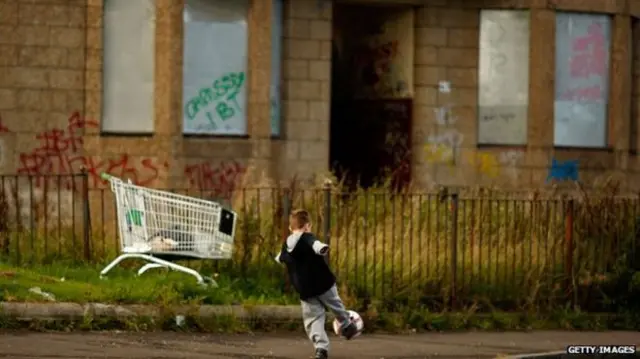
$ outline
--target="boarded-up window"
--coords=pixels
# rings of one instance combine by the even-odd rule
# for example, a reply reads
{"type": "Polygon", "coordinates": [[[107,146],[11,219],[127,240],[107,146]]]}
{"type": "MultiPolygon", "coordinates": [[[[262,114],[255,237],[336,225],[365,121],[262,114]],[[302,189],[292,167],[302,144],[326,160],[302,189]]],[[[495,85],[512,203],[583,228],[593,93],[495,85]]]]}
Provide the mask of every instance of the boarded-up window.
{"type": "Polygon", "coordinates": [[[555,116],[554,145],[559,146],[596,147],[605,147],[607,142],[607,107],[609,87],[609,70],[611,19],[606,15],[567,13],[558,13],[556,17],[555,116]]]}
{"type": "Polygon", "coordinates": [[[184,12],[183,102],[183,133],[190,134],[242,135],[247,134],[246,107],[246,77],[248,40],[247,19],[249,0],[186,0],[184,12]]]}
{"type": "Polygon", "coordinates": [[[529,86],[529,52],[530,18],[529,13],[525,11],[493,10],[482,10],[481,16],[479,76],[479,109],[478,144],[520,145],[527,143],[527,129],[529,86]]]}
{"type": "Polygon", "coordinates": [[[103,132],[120,133],[151,133],[154,129],[154,82],[155,30],[155,0],[104,0],[103,40],[103,99],[101,128],[103,132]]]}
{"type": "Polygon", "coordinates": [[[282,60],[282,52],[283,4],[282,0],[273,0],[272,42],[271,47],[272,54],[271,61],[270,103],[271,134],[279,137],[281,129],[281,108],[280,104],[281,98],[280,87],[282,60]]]}

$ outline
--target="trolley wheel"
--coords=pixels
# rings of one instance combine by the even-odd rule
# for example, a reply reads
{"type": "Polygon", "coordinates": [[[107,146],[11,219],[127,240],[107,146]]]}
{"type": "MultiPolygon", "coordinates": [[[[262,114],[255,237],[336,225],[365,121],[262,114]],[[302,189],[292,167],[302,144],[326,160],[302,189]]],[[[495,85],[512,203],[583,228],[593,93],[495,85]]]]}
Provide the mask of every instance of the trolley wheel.
{"type": "Polygon", "coordinates": [[[216,281],[212,278],[208,276],[203,276],[203,281],[204,279],[203,285],[208,286],[218,287],[216,281]]]}

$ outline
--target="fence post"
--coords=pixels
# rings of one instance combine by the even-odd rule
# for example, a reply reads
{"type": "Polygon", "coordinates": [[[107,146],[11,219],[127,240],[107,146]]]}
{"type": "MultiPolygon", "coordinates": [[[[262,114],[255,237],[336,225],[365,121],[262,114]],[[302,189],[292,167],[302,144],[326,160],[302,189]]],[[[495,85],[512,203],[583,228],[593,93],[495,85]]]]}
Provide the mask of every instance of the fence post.
{"type": "Polygon", "coordinates": [[[571,296],[573,291],[572,290],[574,246],[574,210],[575,208],[574,199],[569,199],[567,202],[565,198],[567,205],[565,216],[565,282],[565,287],[568,295],[571,296]]]}
{"type": "Polygon", "coordinates": [[[83,190],[83,231],[84,253],[84,258],[87,262],[91,261],[92,254],[91,247],[91,231],[90,216],[89,193],[89,188],[88,173],[86,169],[82,167],[81,172],[81,177],[83,184],[82,186],[83,190]]]}
{"type": "MultiPolygon", "coordinates": [[[[5,185],[5,176],[0,174],[2,192],[0,192],[0,237],[2,238],[2,242],[0,246],[2,246],[2,252],[7,258],[10,254],[10,234],[9,221],[10,223],[9,214],[9,207],[8,196],[12,195],[12,191],[8,191],[6,190],[12,188],[5,185]]],[[[18,208],[17,203],[15,203],[16,208],[18,208]]]]}
{"type": "Polygon", "coordinates": [[[458,243],[458,230],[457,226],[458,222],[459,193],[451,193],[451,209],[452,213],[451,218],[451,241],[450,266],[451,276],[450,299],[450,305],[453,310],[456,306],[457,281],[458,243]]]}
{"type": "MultiPolygon", "coordinates": [[[[282,198],[282,219],[281,217],[282,225],[282,234],[283,242],[286,241],[289,234],[289,225],[288,221],[291,209],[291,195],[290,191],[287,187],[284,191],[282,198]]],[[[286,275],[286,269],[285,272],[285,284],[284,291],[289,293],[290,289],[290,284],[288,275],[286,275]]],[[[280,251],[280,247],[276,250],[280,251]]]]}
{"type": "Polygon", "coordinates": [[[282,215],[283,233],[283,237],[285,240],[289,233],[288,227],[289,225],[288,221],[291,210],[291,194],[289,189],[285,189],[283,195],[283,200],[282,205],[283,211],[282,215]]]}
{"type": "MultiPolygon", "coordinates": [[[[326,244],[330,246],[331,244],[330,232],[331,228],[331,220],[330,222],[331,214],[331,195],[332,183],[330,179],[325,179],[323,186],[324,199],[323,204],[323,218],[324,216],[323,225],[323,238],[326,244]]],[[[329,264],[330,256],[330,250],[324,260],[329,264]]]]}

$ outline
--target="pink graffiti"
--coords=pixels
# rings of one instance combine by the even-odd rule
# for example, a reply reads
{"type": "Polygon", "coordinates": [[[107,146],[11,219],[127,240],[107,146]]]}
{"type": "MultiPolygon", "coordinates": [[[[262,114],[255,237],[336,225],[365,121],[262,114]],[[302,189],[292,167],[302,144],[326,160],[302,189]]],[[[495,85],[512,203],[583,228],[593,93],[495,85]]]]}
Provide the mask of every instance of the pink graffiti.
{"type": "MultiPolygon", "coordinates": [[[[605,46],[605,39],[601,24],[596,23],[590,25],[586,36],[580,36],[575,38],[571,45],[571,50],[572,54],[569,63],[569,70],[572,79],[587,79],[596,76],[602,77],[607,75],[607,52],[605,46]]],[[[580,86],[567,90],[560,95],[560,99],[567,101],[594,102],[602,100],[604,97],[600,84],[596,84],[586,87],[580,86]]]]}
{"type": "Polygon", "coordinates": [[[208,162],[203,162],[185,167],[184,174],[188,178],[190,185],[201,190],[209,191],[213,192],[213,196],[220,198],[229,199],[239,184],[246,171],[246,167],[236,161],[222,162],[218,165],[213,165],[208,162]]]}
{"type": "MultiPolygon", "coordinates": [[[[604,77],[607,73],[607,65],[606,60],[607,52],[605,46],[605,39],[602,24],[595,23],[590,25],[585,36],[576,37],[572,43],[572,55],[569,62],[569,68],[571,77],[575,79],[587,79],[593,76],[604,77]]],[[[603,99],[604,95],[600,84],[594,84],[586,87],[581,86],[567,90],[560,95],[561,100],[587,102],[596,102],[603,99]]]]}
{"type": "Polygon", "coordinates": [[[561,98],[562,100],[573,101],[597,101],[603,98],[602,88],[597,84],[589,87],[569,89],[562,93],[561,98]]]}
{"type": "Polygon", "coordinates": [[[607,52],[605,46],[605,39],[602,25],[597,22],[589,26],[586,36],[576,37],[572,43],[572,56],[570,60],[570,73],[572,78],[588,78],[592,76],[605,76],[607,72],[607,67],[606,60],[607,52]]]}

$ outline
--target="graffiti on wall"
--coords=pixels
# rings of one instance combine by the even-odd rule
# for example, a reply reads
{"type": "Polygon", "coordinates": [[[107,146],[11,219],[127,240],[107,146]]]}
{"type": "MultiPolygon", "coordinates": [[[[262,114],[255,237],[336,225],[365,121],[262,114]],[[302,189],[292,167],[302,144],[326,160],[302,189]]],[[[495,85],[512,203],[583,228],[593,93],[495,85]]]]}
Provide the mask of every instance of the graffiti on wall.
{"type": "Polygon", "coordinates": [[[363,47],[356,53],[355,58],[357,68],[360,69],[360,81],[364,86],[375,89],[379,91],[381,90],[383,78],[391,72],[393,68],[393,59],[397,56],[398,46],[398,41],[390,41],[377,46],[367,47],[363,47]]]}
{"type": "Polygon", "coordinates": [[[5,126],[4,123],[2,116],[0,114],[0,134],[4,133],[8,133],[10,132],[8,128],[8,127],[5,126]]]}
{"type": "Polygon", "coordinates": [[[517,167],[521,164],[524,159],[524,152],[520,150],[509,150],[498,153],[498,161],[499,163],[511,178],[515,178],[517,175],[517,167]]]}
{"type": "Polygon", "coordinates": [[[435,122],[437,126],[436,133],[428,135],[426,141],[425,150],[428,163],[448,164],[455,165],[459,150],[463,143],[464,138],[462,134],[454,127],[458,119],[454,116],[450,106],[446,106],[440,108],[434,109],[435,115],[435,122]]]}
{"type": "Polygon", "coordinates": [[[198,122],[193,126],[201,130],[207,130],[216,131],[220,129],[230,130],[232,126],[228,122],[242,112],[242,109],[238,101],[238,97],[245,83],[245,72],[229,72],[214,80],[211,85],[200,89],[197,94],[187,101],[184,108],[184,115],[188,122],[198,122]]]}
{"type": "Polygon", "coordinates": [[[556,17],[556,39],[555,108],[554,145],[559,146],[598,147],[606,145],[608,87],[609,89],[609,62],[612,31],[612,21],[610,16],[599,14],[558,13],[556,17]]]}
{"type": "Polygon", "coordinates": [[[497,153],[481,152],[475,154],[475,156],[471,155],[467,156],[463,164],[466,165],[474,166],[479,174],[491,179],[494,179],[506,176],[513,178],[517,175],[517,165],[520,163],[524,156],[523,151],[514,150],[510,150],[497,153]]]}
{"type": "Polygon", "coordinates": [[[192,187],[205,191],[212,192],[213,197],[228,199],[241,183],[243,177],[247,170],[245,166],[236,161],[223,161],[216,165],[207,161],[185,166],[184,174],[192,187]]]}
{"type": "MultiPolygon", "coordinates": [[[[89,173],[93,187],[106,183],[99,177],[102,172],[109,173],[115,176],[131,179],[135,183],[143,186],[152,184],[158,178],[161,169],[169,167],[167,163],[159,164],[148,158],[142,158],[138,160],[134,160],[126,153],[110,159],[100,159],[95,156],[85,155],[82,150],[82,132],[88,128],[98,128],[98,123],[92,120],[84,119],[79,112],[73,112],[69,118],[66,127],[53,129],[38,133],[35,137],[37,146],[29,152],[19,153],[18,174],[36,176],[34,185],[38,186],[42,185],[46,176],[79,174],[83,168],[89,173]]],[[[68,189],[74,187],[73,180],[61,178],[61,184],[68,189]]],[[[58,179],[52,179],[53,183],[58,179]]]]}
{"type": "Polygon", "coordinates": [[[443,164],[451,166],[457,165],[474,167],[478,173],[488,178],[493,179],[505,176],[515,177],[517,174],[517,166],[524,156],[523,152],[518,150],[512,150],[502,151],[498,153],[484,152],[476,152],[472,154],[460,155],[462,146],[464,141],[464,137],[455,126],[458,122],[458,118],[453,113],[451,105],[434,109],[436,132],[427,136],[425,147],[426,158],[426,162],[430,164],[443,164]]]}
{"type": "Polygon", "coordinates": [[[548,172],[547,182],[555,182],[574,181],[578,181],[579,177],[579,160],[573,160],[561,161],[554,158],[548,172]]]}
{"type": "MultiPolygon", "coordinates": [[[[569,61],[569,71],[571,79],[589,79],[593,76],[600,78],[606,78],[608,69],[607,60],[607,44],[602,24],[598,23],[593,23],[588,27],[586,36],[578,36],[572,39],[571,46],[571,53],[569,61]]],[[[584,86],[576,86],[565,90],[560,96],[560,100],[573,101],[601,101],[604,97],[601,81],[597,81],[584,86]]]]}
{"type": "MultiPolygon", "coordinates": [[[[46,183],[69,190],[80,189],[80,182],[71,180],[70,175],[80,174],[84,168],[89,177],[89,187],[100,187],[108,183],[100,177],[100,173],[108,173],[117,177],[128,179],[140,186],[153,186],[160,176],[167,172],[170,166],[169,162],[161,162],[152,158],[135,156],[124,153],[106,158],[85,154],[83,136],[86,129],[95,129],[99,127],[97,121],[84,118],[77,110],[69,116],[66,126],[47,130],[35,135],[35,147],[27,152],[18,152],[17,174],[33,176],[33,185],[36,189],[43,187],[46,183]]],[[[229,198],[232,192],[239,187],[247,170],[246,166],[234,160],[215,163],[207,161],[185,165],[183,173],[191,187],[212,192],[217,198],[229,198]]],[[[0,134],[10,132],[0,119],[0,134]]],[[[6,156],[0,137],[0,159],[6,156]]]]}

